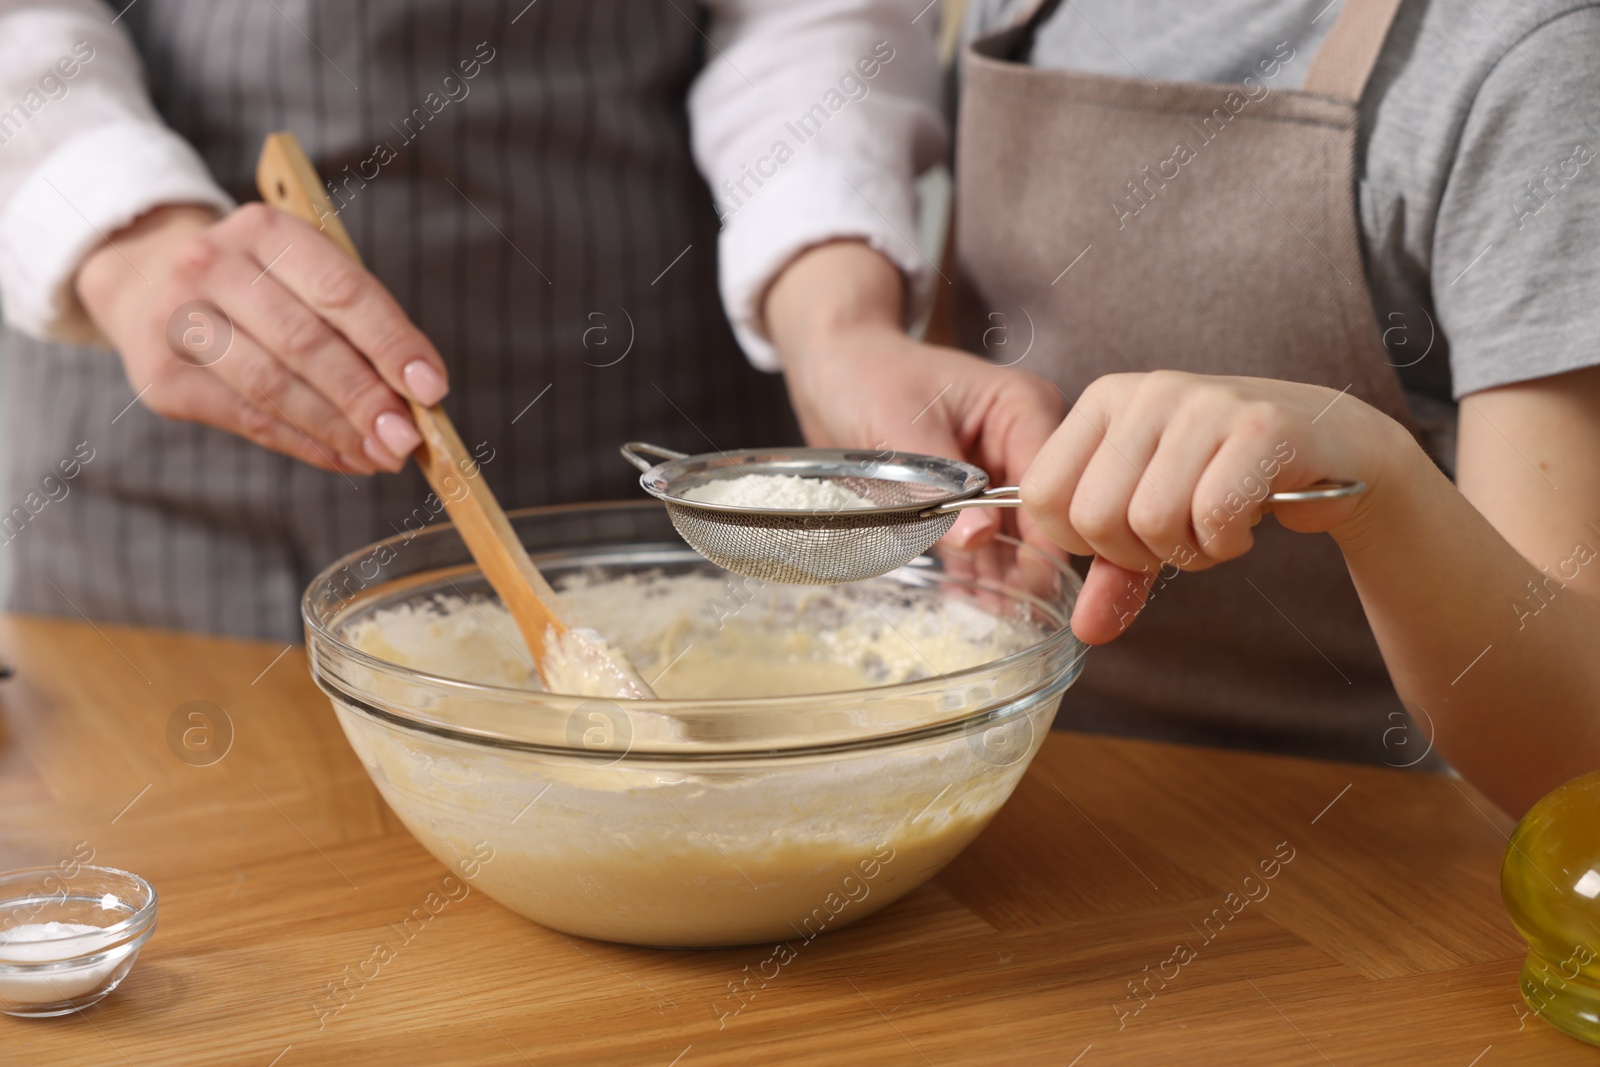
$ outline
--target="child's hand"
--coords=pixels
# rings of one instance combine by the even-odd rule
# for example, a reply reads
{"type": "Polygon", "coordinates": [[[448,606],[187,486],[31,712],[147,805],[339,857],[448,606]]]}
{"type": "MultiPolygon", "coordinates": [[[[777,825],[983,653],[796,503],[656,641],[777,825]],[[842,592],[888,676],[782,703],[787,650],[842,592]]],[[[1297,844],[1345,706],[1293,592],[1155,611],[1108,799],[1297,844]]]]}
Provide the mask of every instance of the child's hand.
{"type": "Polygon", "coordinates": [[[1252,527],[1261,519],[1261,501],[1271,492],[1301,489],[1326,479],[1363,480],[1370,490],[1361,497],[1274,506],[1282,525],[1301,532],[1340,532],[1362,523],[1379,497],[1384,455],[1410,436],[1399,424],[1360,400],[1324,387],[1266,379],[1161,372],[1104,376],[1088,387],[1022,479],[1022,499],[1027,510],[1047,537],[1073,554],[1096,556],[1072,618],[1074,632],[1091,645],[1110,641],[1127,628],[1159,571],[1201,570],[1246,553],[1253,543],[1252,527]]]}

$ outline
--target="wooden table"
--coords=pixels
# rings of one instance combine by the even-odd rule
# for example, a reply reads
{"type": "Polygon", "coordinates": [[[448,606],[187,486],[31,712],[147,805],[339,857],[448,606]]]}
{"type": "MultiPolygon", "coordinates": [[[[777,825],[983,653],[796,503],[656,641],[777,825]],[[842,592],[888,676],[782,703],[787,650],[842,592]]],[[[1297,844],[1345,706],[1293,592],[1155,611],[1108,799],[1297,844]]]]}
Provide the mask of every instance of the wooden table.
{"type": "Polygon", "coordinates": [[[1438,1064],[1456,1067],[1598,1063],[1600,1056],[1526,1013],[1515,983],[1523,951],[1498,899],[1498,868],[1509,820],[1469,787],[1446,778],[1361,767],[1064,735],[1053,735],[993,826],[939,878],[878,916],[810,943],[763,991],[726,1019],[727,985],[770,956],[771,947],[699,953],[635,949],[568,938],[521,919],[477,892],[443,910],[334,1016],[326,995],[446,874],[387,810],[343,739],[300,649],[59,621],[0,617],[0,649],[18,670],[0,689],[0,867],[53,864],[86,842],[99,863],[136,870],[159,889],[161,925],[126,983],[103,1003],[81,1014],[42,1022],[0,1018],[0,1062],[24,1064],[615,1064],[689,1067],[800,1062],[898,1064],[1438,1064]],[[223,708],[234,732],[227,754],[208,766],[183,761],[167,741],[175,711],[197,699],[223,708]]]}

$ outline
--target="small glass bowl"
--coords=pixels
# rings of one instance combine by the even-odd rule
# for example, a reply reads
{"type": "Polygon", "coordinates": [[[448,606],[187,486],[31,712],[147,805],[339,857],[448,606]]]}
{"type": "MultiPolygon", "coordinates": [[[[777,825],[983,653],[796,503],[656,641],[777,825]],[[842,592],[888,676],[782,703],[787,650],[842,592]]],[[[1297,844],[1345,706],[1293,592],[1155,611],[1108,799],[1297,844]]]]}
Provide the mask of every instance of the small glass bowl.
{"type": "Polygon", "coordinates": [[[49,1017],[71,1013],[95,1004],[117,987],[130,971],[142,947],[154,931],[157,921],[157,893],[145,879],[124,870],[68,862],[54,866],[19,869],[0,875],[0,1011],[19,1017],[49,1017]],[[94,928],[86,930],[59,930],[46,924],[94,928]]]}

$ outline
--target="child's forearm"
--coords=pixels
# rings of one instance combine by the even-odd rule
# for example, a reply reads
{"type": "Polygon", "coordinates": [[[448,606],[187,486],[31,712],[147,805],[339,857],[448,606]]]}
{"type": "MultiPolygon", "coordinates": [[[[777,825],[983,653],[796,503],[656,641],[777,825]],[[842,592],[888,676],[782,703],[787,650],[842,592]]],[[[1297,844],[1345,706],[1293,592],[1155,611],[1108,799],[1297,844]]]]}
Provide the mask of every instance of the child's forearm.
{"type": "Polygon", "coordinates": [[[1591,531],[1573,530],[1571,553],[1542,570],[1528,562],[1412,443],[1396,452],[1392,472],[1374,487],[1375,498],[1354,528],[1334,530],[1395,684],[1424,733],[1432,723],[1435,750],[1507,811],[1517,815],[1559,783],[1600,766],[1600,605],[1564,580],[1595,564],[1600,541],[1591,531]]]}

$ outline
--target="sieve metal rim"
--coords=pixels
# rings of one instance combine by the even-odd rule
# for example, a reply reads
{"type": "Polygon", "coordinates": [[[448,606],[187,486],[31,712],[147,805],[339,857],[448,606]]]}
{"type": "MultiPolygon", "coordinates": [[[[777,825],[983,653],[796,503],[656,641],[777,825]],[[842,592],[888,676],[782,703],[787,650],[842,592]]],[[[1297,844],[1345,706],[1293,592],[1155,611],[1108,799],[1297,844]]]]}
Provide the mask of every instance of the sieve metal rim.
{"type": "MultiPolygon", "coordinates": [[[[785,462],[778,458],[800,450],[814,459],[828,458],[856,463],[871,463],[881,453],[856,450],[803,448],[796,450],[745,449],[721,453],[691,455],[636,440],[620,446],[621,455],[641,471],[640,486],[651,495],[672,507],[712,512],[723,522],[738,517],[807,518],[825,525],[869,526],[881,524],[884,520],[907,521],[930,518],[971,507],[1021,507],[1019,486],[988,488],[989,477],[981,468],[959,461],[932,456],[895,453],[903,461],[925,461],[927,465],[964,473],[963,489],[943,497],[914,503],[828,511],[779,509],[686,500],[666,492],[667,472],[679,464],[702,463],[706,466],[738,466],[734,458],[752,461],[765,457],[774,462],[785,462]],[[667,461],[652,465],[640,452],[663,457],[667,461]],[[845,516],[866,521],[840,522],[845,516]]],[[[1273,492],[1257,502],[1264,514],[1277,505],[1340,499],[1363,495],[1369,487],[1360,479],[1325,479],[1299,489],[1273,492]]],[[[801,471],[809,464],[789,459],[801,471]]]]}
{"type": "MultiPolygon", "coordinates": [[[[908,453],[894,454],[901,467],[934,467],[963,475],[962,487],[942,496],[901,505],[858,507],[820,512],[814,509],[783,509],[688,500],[667,490],[675,479],[707,470],[763,465],[765,473],[806,475],[807,471],[829,462],[862,468],[862,477],[884,477],[866,472],[883,464],[880,452],[857,449],[796,448],[792,449],[743,449],[714,453],[689,454],[638,441],[629,441],[620,447],[621,456],[641,471],[640,488],[671,507],[716,513],[720,521],[745,519],[756,525],[761,519],[788,518],[822,521],[828,525],[879,526],[886,517],[901,520],[934,517],[930,513],[1001,490],[989,490],[989,475],[979,467],[960,461],[908,453]],[[663,462],[652,464],[645,455],[661,457],[663,462]]],[[[886,478],[895,481],[912,481],[907,479],[886,478]]]]}

